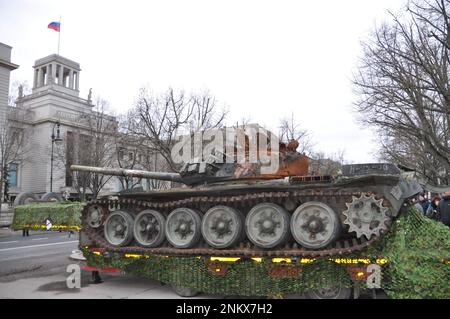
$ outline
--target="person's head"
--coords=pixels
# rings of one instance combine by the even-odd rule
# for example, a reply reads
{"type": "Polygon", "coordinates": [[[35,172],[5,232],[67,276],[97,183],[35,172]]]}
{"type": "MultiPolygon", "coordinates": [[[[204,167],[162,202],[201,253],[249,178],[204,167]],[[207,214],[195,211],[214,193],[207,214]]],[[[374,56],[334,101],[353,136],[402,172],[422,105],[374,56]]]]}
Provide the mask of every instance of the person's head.
{"type": "Polygon", "coordinates": [[[440,199],[440,197],[439,196],[435,196],[433,197],[431,202],[436,206],[438,206],[440,199]]]}

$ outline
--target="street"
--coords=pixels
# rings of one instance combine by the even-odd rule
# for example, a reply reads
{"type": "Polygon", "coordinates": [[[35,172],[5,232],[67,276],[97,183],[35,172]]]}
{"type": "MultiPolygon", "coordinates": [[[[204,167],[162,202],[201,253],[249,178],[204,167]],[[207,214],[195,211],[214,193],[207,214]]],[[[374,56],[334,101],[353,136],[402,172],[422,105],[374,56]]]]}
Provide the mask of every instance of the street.
{"type": "MultiPolygon", "coordinates": [[[[173,292],[172,288],[153,280],[120,274],[101,273],[103,283],[95,284],[91,281],[91,271],[81,271],[81,289],[71,289],[67,287],[66,280],[69,275],[66,271],[67,265],[80,263],[69,258],[72,251],[78,249],[78,234],[73,234],[69,237],[68,233],[53,231],[49,232],[39,231],[30,231],[30,236],[22,237],[22,231],[13,232],[5,228],[0,228],[0,299],[18,298],[43,299],[57,298],[66,299],[128,299],[175,299],[182,298],[173,292]]],[[[193,298],[224,298],[224,296],[217,296],[201,294],[193,298]]],[[[296,298],[303,299],[302,295],[288,295],[284,298],[296,298]]],[[[377,298],[387,298],[383,293],[377,293],[377,298]]],[[[359,298],[371,298],[370,294],[364,294],[359,298]]]]}
{"type": "Polygon", "coordinates": [[[66,279],[69,274],[66,270],[67,265],[78,263],[68,258],[72,251],[78,248],[78,235],[74,234],[69,237],[68,233],[31,231],[29,237],[22,237],[22,232],[11,232],[3,228],[0,237],[0,298],[119,298],[181,298],[167,286],[163,286],[155,281],[118,274],[101,274],[104,283],[98,284],[91,284],[91,272],[82,271],[81,282],[81,289],[68,289],[66,283],[66,279]]]}
{"type": "MultiPolygon", "coordinates": [[[[50,275],[56,273],[60,270],[64,270],[69,261],[67,253],[77,248],[78,235],[73,234],[70,238],[68,233],[34,231],[30,231],[30,236],[26,237],[22,237],[22,231],[13,232],[3,229],[0,235],[0,286],[4,283],[30,277],[50,275]]],[[[0,294],[4,290],[0,288],[0,294]]]]}

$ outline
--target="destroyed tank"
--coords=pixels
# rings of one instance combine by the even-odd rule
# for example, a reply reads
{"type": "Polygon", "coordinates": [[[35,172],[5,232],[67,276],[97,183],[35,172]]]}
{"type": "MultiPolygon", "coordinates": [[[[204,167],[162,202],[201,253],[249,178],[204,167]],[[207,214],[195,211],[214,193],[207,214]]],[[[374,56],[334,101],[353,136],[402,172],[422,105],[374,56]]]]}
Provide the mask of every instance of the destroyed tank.
{"type": "Polygon", "coordinates": [[[402,177],[401,171],[394,165],[385,163],[343,165],[340,172],[332,176],[309,174],[309,158],[297,152],[298,141],[291,141],[288,145],[280,143],[278,154],[279,163],[278,170],[272,174],[262,174],[261,165],[252,164],[222,163],[216,159],[186,163],[179,173],[170,173],[71,165],[72,171],[170,181],[182,186],[163,190],[122,192],[116,198],[91,200],[82,211],[82,229],[80,235],[80,245],[101,248],[111,252],[127,254],[158,254],[167,256],[274,257],[313,257],[344,255],[361,250],[375,242],[387,232],[406,200],[422,191],[418,184],[402,177]]]}

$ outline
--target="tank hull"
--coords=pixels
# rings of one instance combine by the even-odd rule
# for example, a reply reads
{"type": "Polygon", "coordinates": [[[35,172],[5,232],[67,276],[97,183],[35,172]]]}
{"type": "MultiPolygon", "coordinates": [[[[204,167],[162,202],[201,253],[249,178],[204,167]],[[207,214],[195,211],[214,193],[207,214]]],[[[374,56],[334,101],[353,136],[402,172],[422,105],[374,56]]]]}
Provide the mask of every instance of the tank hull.
{"type": "Polygon", "coordinates": [[[243,181],[185,188],[179,188],[150,192],[122,194],[116,199],[101,199],[92,201],[83,209],[80,245],[99,248],[112,253],[125,254],[157,254],[171,256],[184,256],[263,257],[312,257],[344,255],[364,249],[383,236],[399,213],[405,198],[402,193],[400,175],[383,172],[369,174],[350,175],[337,179],[322,177],[304,177],[267,181],[243,181]],[[220,233],[221,219],[223,215],[229,217],[227,232],[220,233]],[[189,222],[190,231],[184,232],[181,220],[190,218],[191,214],[198,215],[189,222]],[[92,210],[100,214],[99,222],[92,227],[92,210]],[[149,229],[154,229],[152,234],[159,233],[163,238],[148,240],[149,229]],[[228,232],[234,235],[232,245],[227,246],[228,232]],[[107,233],[118,237],[118,243],[108,239],[107,233]],[[125,236],[122,229],[123,224],[128,231],[125,236]],[[149,226],[148,220],[156,221],[149,226]],[[126,218],[121,217],[122,212],[126,214],[126,218]],[[214,210],[222,212],[215,215],[214,210]],[[108,216],[115,213],[114,218],[108,216]],[[318,241],[321,236],[326,238],[318,241]]]}

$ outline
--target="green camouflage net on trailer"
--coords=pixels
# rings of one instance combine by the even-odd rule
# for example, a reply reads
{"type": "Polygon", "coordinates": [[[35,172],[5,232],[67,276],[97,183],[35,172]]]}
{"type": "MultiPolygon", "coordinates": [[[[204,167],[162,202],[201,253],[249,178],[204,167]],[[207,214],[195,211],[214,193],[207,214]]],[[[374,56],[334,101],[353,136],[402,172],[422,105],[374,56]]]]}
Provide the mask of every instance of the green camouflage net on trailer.
{"type": "Polygon", "coordinates": [[[450,298],[450,227],[425,217],[416,209],[411,209],[397,220],[387,238],[383,240],[383,244],[379,250],[389,262],[384,272],[382,287],[388,295],[393,298],[450,298]]]}
{"type": "Polygon", "coordinates": [[[46,219],[50,219],[52,223],[51,229],[56,230],[79,230],[81,227],[81,212],[85,204],[78,202],[49,202],[45,203],[36,203],[25,205],[21,205],[14,208],[14,218],[11,226],[13,230],[28,229],[39,229],[46,230],[46,219]]]}
{"type": "Polygon", "coordinates": [[[242,258],[232,261],[219,261],[209,257],[173,257],[153,255],[105,255],[99,251],[92,251],[87,247],[82,248],[89,265],[102,268],[113,267],[129,273],[174,285],[189,288],[209,294],[250,296],[274,296],[286,294],[300,294],[313,289],[336,287],[353,287],[367,288],[367,277],[372,275],[366,270],[369,264],[378,264],[381,268],[381,286],[390,298],[450,298],[450,264],[450,228],[438,222],[425,218],[412,207],[400,216],[383,239],[360,253],[332,258],[300,259],[272,259],[242,258]]]}

